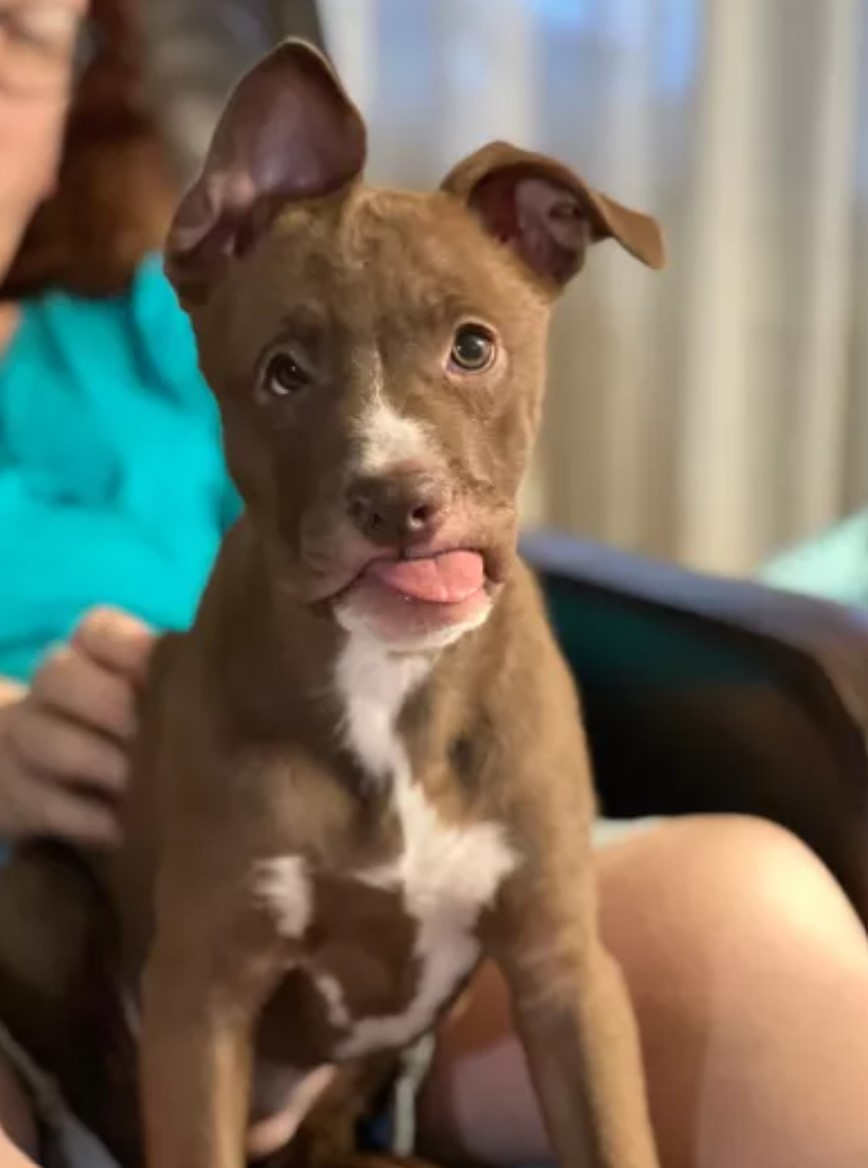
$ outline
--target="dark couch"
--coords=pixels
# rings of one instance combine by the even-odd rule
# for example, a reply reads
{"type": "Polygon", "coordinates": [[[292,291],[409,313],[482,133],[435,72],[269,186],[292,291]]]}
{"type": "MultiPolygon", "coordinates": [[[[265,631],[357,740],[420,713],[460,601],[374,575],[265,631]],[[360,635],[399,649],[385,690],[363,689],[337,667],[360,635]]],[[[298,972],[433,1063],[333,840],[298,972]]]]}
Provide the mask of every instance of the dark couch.
{"type": "Polygon", "coordinates": [[[709,812],[760,814],[793,830],[821,856],[848,893],[864,924],[868,925],[868,613],[772,590],[757,584],[722,580],[643,560],[593,544],[544,535],[525,538],[524,553],[541,577],[555,628],[580,683],[603,810],[613,818],[709,812]]]}

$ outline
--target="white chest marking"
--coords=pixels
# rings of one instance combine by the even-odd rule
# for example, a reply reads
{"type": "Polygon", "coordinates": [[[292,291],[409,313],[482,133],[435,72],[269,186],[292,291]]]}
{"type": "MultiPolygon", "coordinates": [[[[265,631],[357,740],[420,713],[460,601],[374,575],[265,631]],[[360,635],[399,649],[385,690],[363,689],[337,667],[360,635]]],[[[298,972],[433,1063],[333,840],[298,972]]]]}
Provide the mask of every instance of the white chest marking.
{"type": "Polygon", "coordinates": [[[255,897],[271,908],[278,931],[285,938],[290,940],[302,938],[312,917],[313,902],[310,878],[306,872],[304,860],[297,855],[269,859],[260,863],[255,871],[253,892],[255,897]]]}
{"type": "Polygon", "coordinates": [[[444,823],[411,776],[408,758],[396,729],[396,720],[407,697],[422,680],[430,667],[428,658],[392,655],[374,640],[357,634],[350,638],[337,666],[336,683],[346,709],[345,740],[373,780],[390,783],[403,832],[403,851],[396,862],[386,868],[358,874],[361,881],[402,890],[407,912],[417,920],[416,952],[421,969],[416,997],[403,1014],[357,1021],[340,1052],[346,1058],[385,1045],[400,1045],[418,1035],[432,1023],[437,1011],[478,958],[478,943],[473,933],[481,909],[492,900],[502,880],[515,867],[516,859],[499,825],[487,822],[459,828],[444,823]]]}

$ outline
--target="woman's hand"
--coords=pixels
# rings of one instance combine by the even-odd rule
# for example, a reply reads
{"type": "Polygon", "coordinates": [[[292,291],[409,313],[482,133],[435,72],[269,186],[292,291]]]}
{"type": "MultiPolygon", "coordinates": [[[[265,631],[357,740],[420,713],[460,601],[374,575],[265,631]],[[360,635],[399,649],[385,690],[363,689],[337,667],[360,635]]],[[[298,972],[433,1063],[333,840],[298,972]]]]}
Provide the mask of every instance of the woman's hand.
{"type": "Polygon", "coordinates": [[[119,840],[116,805],[125,788],[128,775],[128,748],[136,729],[136,693],[145,673],[156,635],[147,626],[126,613],[107,608],[93,610],[80,623],[70,641],[47,656],[29,687],[0,705],[0,837],[11,839],[41,835],[92,845],[113,845],[119,840]]]}

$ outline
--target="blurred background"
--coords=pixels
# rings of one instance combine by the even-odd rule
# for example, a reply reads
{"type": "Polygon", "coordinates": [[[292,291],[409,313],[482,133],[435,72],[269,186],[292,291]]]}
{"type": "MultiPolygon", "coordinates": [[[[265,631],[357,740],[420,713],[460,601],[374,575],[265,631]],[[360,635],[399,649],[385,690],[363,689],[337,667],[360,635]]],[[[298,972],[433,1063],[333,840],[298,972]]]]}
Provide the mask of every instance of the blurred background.
{"type": "Polygon", "coordinates": [[[148,0],[149,84],[180,181],[192,176],[229,86],[240,71],[281,36],[300,33],[324,44],[371,124],[370,176],[377,183],[433,185],[460,156],[495,136],[557,155],[608,194],[659,217],[666,231],[670,261],[663,275],[646,272],[611,245],[599,247],[560,308],[555,325],[546,429],[524,500],[526,523],[557,527],[693,566],[732,574],[748,573],[775,551],[820,530],[868,501],[868,0],[318,0],[148,0]]]}

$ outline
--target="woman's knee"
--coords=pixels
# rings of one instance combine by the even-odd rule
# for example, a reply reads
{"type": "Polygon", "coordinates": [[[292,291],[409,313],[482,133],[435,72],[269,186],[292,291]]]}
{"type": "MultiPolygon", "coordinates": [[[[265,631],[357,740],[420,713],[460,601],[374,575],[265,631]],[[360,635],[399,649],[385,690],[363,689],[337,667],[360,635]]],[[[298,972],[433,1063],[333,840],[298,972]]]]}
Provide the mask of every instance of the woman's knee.
{"type": "MultiPolygon", "coordinates": [[[[766,1168],[814,1163],[861,1164],[868,1145],[862,1085],[868,1081],[868,947],[859,921],[827,870],[796,837],[764,821],[734,818],[695,818],[669,823],[603,850],[597,858],[603,938],[624,969],[639,1019],[652,1111],[664,1161],[675,1168],[722,1168],[761,1163],[766,1168]]],[[[509,1011],[504,986],[489,966],[469,997],[470,1007],[443,1027],[438,1058],[422,1104],[422,1127],[432,1151],[472,1153],[480,1160],[542,1159],[545,1139],[521,1053],[509,1030],[509,1011]]]]}
{"type": "Polygon", "coordinates": [[[726,954],[728,967],[745,951],[761,946],[769,957],[780,950],[823,953],[868,963],[868,948],[863,927],[845,895],[821,860],[793,834],[768,821],[738,816],[708,817],[678,819],[606,850],[599,859],[599,876],[602,887],[602,926],[605,937],[626,955],[683,967],[685,954],[693,953],[697,961],[726,954]]]}
{"type": "Polygon", "coordinates": [[[788,832],[762,821],[734,817],[684,820],[614,846],[599,858],[603,936],[625,970],[640,1023],[652,1110],[666,1161],[674,1165],[795,1164],[821,1162],[852,1163],[851,1150],[868,1153],[868,1124],[864,1119],[863,1088],[854,1089],[854,1079],[868,1081],[864,1034],[868,1028],[868,943],[856,914],[828,871],[812,852],[788,832]]]}

